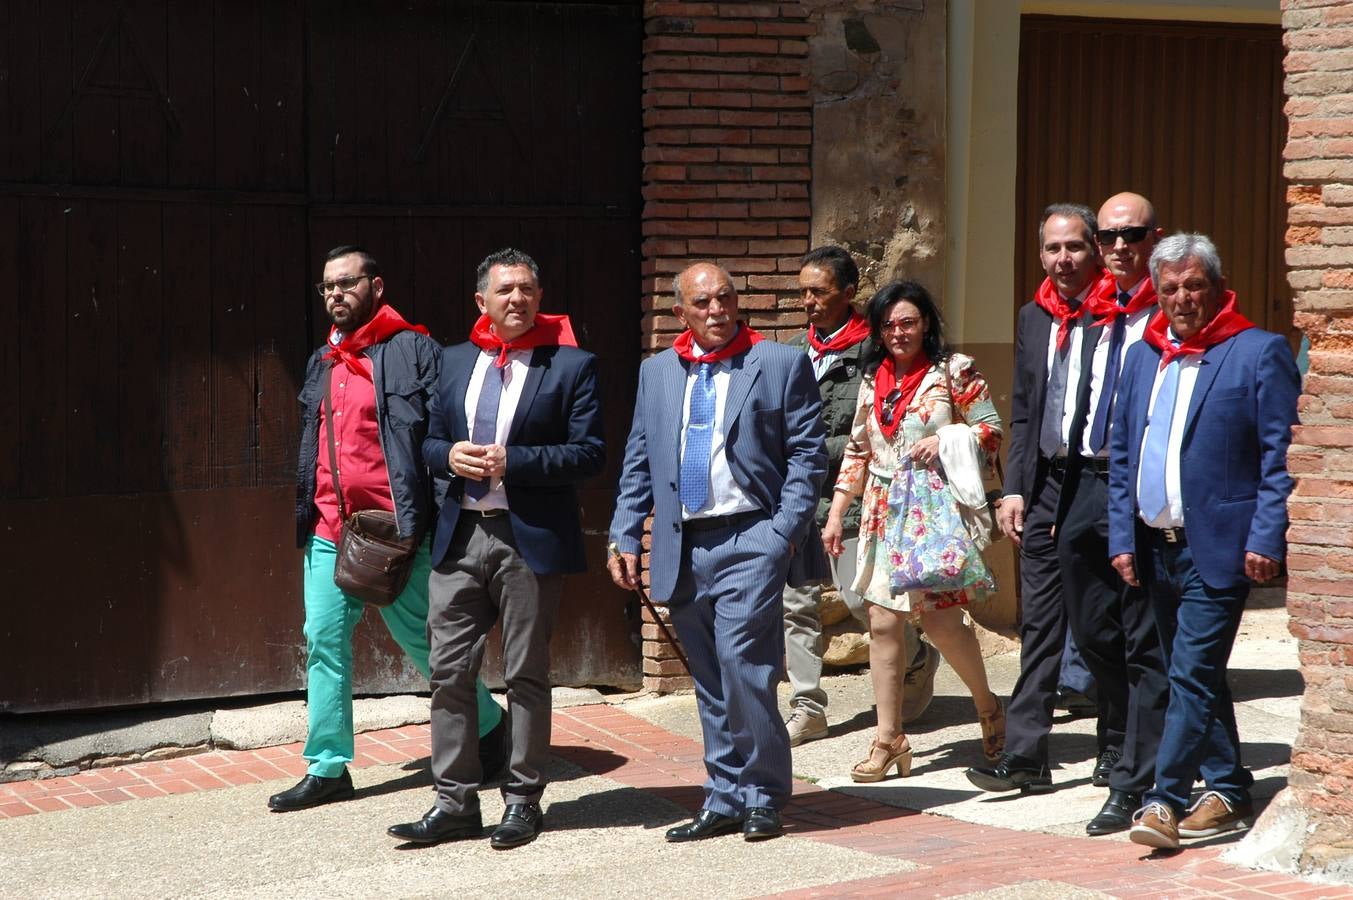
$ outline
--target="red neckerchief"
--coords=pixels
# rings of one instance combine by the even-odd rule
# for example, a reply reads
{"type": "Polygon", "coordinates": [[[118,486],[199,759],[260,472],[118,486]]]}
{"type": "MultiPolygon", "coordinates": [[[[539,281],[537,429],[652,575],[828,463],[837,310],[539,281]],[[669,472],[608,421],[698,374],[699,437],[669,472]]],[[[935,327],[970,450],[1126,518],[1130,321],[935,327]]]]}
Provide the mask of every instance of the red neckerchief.
{"type": "Polygon", "coordinates": [[[1116,279],[1107,271],[1086,300],[1094,318],[1090,327],[1095,327],[1112,325],[1119,316],[1125,315],[1129,316],[1157,303],[1157,298],[1154,285],[1149,278],[1145,279],[1138,290],[1130,299],[1126,306],[1120,306],[1117,299],[1118,289],[1116,279]]]}
{"type": "MultiPolygon", "coordinates": [[[[1034,297],[1035,302],[1050,315],[1058,324],[1056,345],[1058,350],[1062,350],[1069,338],[1070,324],[1084,308],[1084,302],[1075,308],[1060,295],[1050,277],[1045,277],[1034,297]]],[[[1096,275],[1097,282],[1101,275],[1096,275]]]]}
{"type": "Polygon", "coordinates": [[[362,363],[361,351],[368,347],[382,342],[401,331],[410,330],[425,335],[429,333],[424,326],[410,324],[389,305],[382,304],[370,320],[336,344],[332,342],[337,330],[337,326],[331,326],[329,338],[329,349],[323,357],[345,364],[349,370],[371,381],[372,375],[362,363]]]}
{"type": "Polygon", "coordinates": [[[807,333],[808,342],[816,352],[814,360],[820,360],[827,352],[838,353],[844,351],[868,338],[870,332],[867,320],[852,310],[846,324],[841,327],[829,341],[825,341],[818,337],[816,326],[809,326],[807,333]]]}
{"type": "Polygon", "coordinates": [[[1226,290],[1223,295],[1223,302],[1212,319],[1195,335],[1175,346],[1168,336],[1169,321],[1162,310],[1153,316],[1144,333],[1143,339],[1162,353],[1160,368],[1162,369],[1178,356],[1199,354],[1247,329],[1257,326],[1236,309],[1237,299],[1234,291],[1226,290]]]}
{"type": "Polygon", "coordinates": [[[925,375],[932,366],[931,360],[922,352],[916,355],[900,382],[896,378],[895,361],[891,355],[885,356],[875,375],[874,414],[880,429],[887,440],[892,440],[899,426],[905,410],[918,389],[925,375]],[[883,416],[885,401],[895,387],[899,392],[899,396],[893,407],[891,424],[885,424],[883,416]]]}
{"type": "Polygon", "coordinates": [[[680,334],[674,342],[673,348],[680,357],[688,362],[695,362],[712,364],[746,351],[753,345],[763,340],[763,336],[746,324],[740,324],[738,332],[720,348],[697,356],[693,353],[694,335],[689,328],[680,334]]]}
{"type": "Polygon", "coordinates": [[[531,328],[513,340],[504,342],[492,329],[488,315],[482,315],[473,326],[468,340],[484,350],[497,350],[498,354],[494,362],[495,367],[502,368],[507,364],[507,354],[513,351],[531,349],[541,346],[578,346],[568,315],[538,313],[531,328]]]}

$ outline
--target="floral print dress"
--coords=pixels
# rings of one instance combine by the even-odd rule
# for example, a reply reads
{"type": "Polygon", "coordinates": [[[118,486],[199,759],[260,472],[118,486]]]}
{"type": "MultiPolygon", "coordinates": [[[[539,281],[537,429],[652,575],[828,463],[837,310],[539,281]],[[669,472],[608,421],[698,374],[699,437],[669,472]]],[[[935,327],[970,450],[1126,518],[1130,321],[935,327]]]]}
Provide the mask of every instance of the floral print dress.
{"type": "Polygon", "coordinates": [[[955,352],[947,358],[955,401],[962,418],[952,417],[947,383],[940,365],[932,365],[909,403],[892,441],[885,437],[873,412],[874,378],[866,375],[861,384],[853,424],[835,489],[853,496],[862,496],[856,577],[852,588],[867,601],[909,613],[969,604],[971,591],[894,595],[891,590],[887,547],[884,537],[887,525],[888,489],[899,462],[920,439],[936,434],[943,425],[968,423],[990,467],[994,462],[1002,436],[1000,419],[991,400],[989,388],[970,357],[955,352]]]}

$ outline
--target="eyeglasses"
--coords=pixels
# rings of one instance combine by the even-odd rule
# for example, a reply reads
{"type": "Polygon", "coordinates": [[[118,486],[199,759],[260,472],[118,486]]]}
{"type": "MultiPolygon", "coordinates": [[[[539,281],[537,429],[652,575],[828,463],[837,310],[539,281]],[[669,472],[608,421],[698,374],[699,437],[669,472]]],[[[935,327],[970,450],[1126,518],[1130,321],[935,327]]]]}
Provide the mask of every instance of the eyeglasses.
{"type": "Polygon", "coordinates": [[[1134,244],[1140,242],[1146,238],[1152,229],[1148,226],[1127,226],[1116,229],[1101,229],[1096,232],[1096,241],[1103,246],[1114,246],[1118,240],[1121,236],[1125,244],[1134,244]]]}
{"type": "Polygon", "coordinates": [[[891,427],[896,413],[896,407],[901,398],[901,389],[894,389],[884,398],[883,407],[881,414],[881,421],[884,426],[891,427]]]}
{"type": "Polygon", "coordinates": [[[346,294],[354,290],[362,279],[370,278],[370,275],[362,274],[363,275],[344,276],[332,281],[319,282],[314,285],[321,298],[325,298],[335,290],[346,294]]]}
{"type": "Polygon", "coordinates": [[[894,330],[911,331],[915,330],[921,323],[921,319],[913,317],[903,318],[904,319],[889,320],[885,321],[881,324],[880,331],[886,333],[894,330]]]}

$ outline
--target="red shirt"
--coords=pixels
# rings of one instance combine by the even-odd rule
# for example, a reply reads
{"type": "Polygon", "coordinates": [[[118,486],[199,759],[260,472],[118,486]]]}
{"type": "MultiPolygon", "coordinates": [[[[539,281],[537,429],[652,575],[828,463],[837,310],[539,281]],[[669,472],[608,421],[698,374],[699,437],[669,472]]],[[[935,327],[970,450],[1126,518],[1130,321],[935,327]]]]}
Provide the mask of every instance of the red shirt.
{"type": "MultiPolygon", "coordinates": [[[[381,509],[393,511],[394,507],[387,469],[380,443],[374,384],[370,379],[371,361],[363,356],[361,362],[368,373],[368,378],[357,377],[344,365],[333,366],[330,375],[335,427],[334,435],[341,487],[349,515],[358,510],[381,509]]],[[[342,526],[331,471],[324,406],[320,404],[319,460],[316,469],[316,491],[314,501],[320,515],[315,530],[316,535],[337,543],[342,526]]]]}

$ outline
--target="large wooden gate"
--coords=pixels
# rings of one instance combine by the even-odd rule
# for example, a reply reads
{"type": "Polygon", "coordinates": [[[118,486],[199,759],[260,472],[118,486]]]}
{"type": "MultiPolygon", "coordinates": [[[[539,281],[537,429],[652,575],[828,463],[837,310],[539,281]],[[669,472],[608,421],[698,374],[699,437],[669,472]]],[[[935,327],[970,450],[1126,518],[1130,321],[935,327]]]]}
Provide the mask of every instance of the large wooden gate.
{"type": "MultiPolygon", "coordinates": [[[[640,660],[621,597],[603,574],[603,542],[638,362],[641,21],[634,5],[408,0],[398,3],[257,0],[207,5],[177,0],[0,0],[0,266],[9,288],[0,292],[0,421],[0,583],[6,596],[0,627],[0,712],[79,708],[297,690],[304,682],[299,563],[292,526],[297,429],[295,396],[304,359],[326,328],[311,287],[326,248],[359,241],[384,263],[390,302],[445,343],[463,338],[473,317],[473,267],[488,252],[511,243],[535,255],[542,267],[546,310],[570,312],[584,346],[600,352],[610,464],[583,492],[592,575],[569,581],[555,644],[555,678],[562,683],[635,684],[640,660]]],[[[379,629],[364,622],[357,643],[359,691],[417,688],[417,676],[379,629]]]]}
{"type": "Polygon", "coordinates": [[[1208,233],[1219,246],[1230,287],[1236,290],[1243,312],[1262,327],[1296,338],[1284,261],[1286,204],[1281,155],[1286,136],[1282,89],[1282,32],[1279,26],[1192,22],[1162,22],[1026,16],[1021,19],[1019,94],[1020,124],[1017,185],[1016,306],[1028,300],[1044,275],[1038,264],[1037,222],[1046,204],[1059,201],[1083,202],[1095,209],[1113,193],[1130,189],[1151,198],[1165,232],[1194,231],[1208,233]]]}

